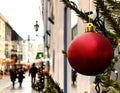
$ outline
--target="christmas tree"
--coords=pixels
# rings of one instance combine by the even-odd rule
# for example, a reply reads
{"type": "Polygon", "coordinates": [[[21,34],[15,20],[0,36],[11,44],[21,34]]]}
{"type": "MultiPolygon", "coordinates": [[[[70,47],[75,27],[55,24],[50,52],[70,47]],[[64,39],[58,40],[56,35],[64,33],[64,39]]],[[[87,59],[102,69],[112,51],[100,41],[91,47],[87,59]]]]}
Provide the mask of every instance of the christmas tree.
{"type": "Polygon", "coordinates": [[[32,84],[32,88],[36,90],[37,91],[43,91],[44,87],[45,73],[44,71],[45,67],[44,63],[41,61],[39,65],[38,71],[37,75],[38,73],[38,78],[35,83],[32,84]]]}
{"type": "Polygon", "coordinates": [[[58,82],[54,81],[50,74],[48,70],[45,70],[45,63],[43,61],[39,62],[40,64],[39,63],[38,74],[37,72],[38,77],[35,83],[32,84],[32,88],[38,92],[47,93],[63,93],[63,91],[60,87],[58,82]],[[47,83],[45,83],[46,80],[47,83]]]}
{"type": "MultiPolygon", "coordinates": [[[[80,17],[80,18],[88,23],[90,22],[91,23],[96,27],[96,32],[103,34],[110,42],[113,48],[113,50],[115,50],[117,46],[118,48],[120,37],[120,19],[119,15],[120,11],[120,2],[115,0],[94,0],[94,4],[96,8],[96,18],[94,19],[89,16],[92,12],[90,11],[87,13],[83,12],[83,11],[78,9],[76,4],[74,2],[66,0],[62,0],[62,1],[68,9],[69,7],[70,9],[75,11],[78,17],[80,17]],[[105,27],[105,26],[105,21],[107,25],[107,27],[105,27]],[[102,18],[101,20],[101,16],[105,19],[103,20],[102,18]]],[[[119,52],[115,57],[115,54],[113,59],[112,59],[110,64],[103,73],[99,74],[98,73],[95,77],[95,83],[94,81],[96,92],[99,93],[120,93],[120,84],[117,80],[117,76],[118,72],[116,71],[114,67],[116,63],[118,60],[119,52]],[[113,70],[116,74],[116,80],[111,79],[111,74],[113,70]]],[[[64,50],[63,53],[67,55],[67,54],[64,50]]]]}

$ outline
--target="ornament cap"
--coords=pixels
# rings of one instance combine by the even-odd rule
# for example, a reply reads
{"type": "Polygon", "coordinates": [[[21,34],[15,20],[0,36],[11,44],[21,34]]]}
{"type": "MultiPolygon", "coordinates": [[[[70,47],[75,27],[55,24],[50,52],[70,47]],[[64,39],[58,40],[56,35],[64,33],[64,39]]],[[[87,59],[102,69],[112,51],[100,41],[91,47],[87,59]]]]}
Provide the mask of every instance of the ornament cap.
{"type": "Polygon", "coordinates": [[[85,28],[85,32],[91,32],[95,31],[96,27],[91,23],[88,23],[86,27],[85,28]]]}
{"type": "Polygon", "coordinates": [[[120,46],[120,39],[116,40],[118,41],[118,46],[120,46]]]}

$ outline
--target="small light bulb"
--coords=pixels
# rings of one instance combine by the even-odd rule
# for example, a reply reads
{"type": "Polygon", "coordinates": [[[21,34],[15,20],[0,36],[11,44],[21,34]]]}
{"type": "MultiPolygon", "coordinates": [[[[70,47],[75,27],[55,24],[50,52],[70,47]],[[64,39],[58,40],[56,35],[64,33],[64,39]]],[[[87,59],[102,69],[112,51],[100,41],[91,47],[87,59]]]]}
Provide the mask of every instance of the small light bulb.
{"type": "Polygon", "coordinates": [[[95,87],[97,85],[94,83],[93,82],[92,87],[95,87]]]}

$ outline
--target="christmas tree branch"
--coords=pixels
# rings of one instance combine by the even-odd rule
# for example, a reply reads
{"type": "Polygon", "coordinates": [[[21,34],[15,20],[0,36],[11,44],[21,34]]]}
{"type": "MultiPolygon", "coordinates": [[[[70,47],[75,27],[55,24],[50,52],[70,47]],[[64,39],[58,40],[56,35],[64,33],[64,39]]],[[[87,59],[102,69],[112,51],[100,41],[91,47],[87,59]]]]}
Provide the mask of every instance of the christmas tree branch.
{"type": "MultiPolygon", "coordinates": [[[[66,6],[67,7],[75,11],[78,16],[79,17],[83,20],[86,20],[86,22],[89,22],[89,16],[84,13],[84,12],[79,10],[77,7],[77,5],[73,2],[71,2],[67,0],[62,0],[62,1],[66,6]]],[[[120,37],[120,34],[114,33],[110,31],[107,31],[106,27],[104,30],[105,30],[105,34],[106,33],[108,38],[114,38],[114,39],[118,37],[120,37]]],[[[95,21],[91,18],[90,17],[90,22],[93,23],[94,26],[96,26],[96,30],[99,31],[100,31],[104,34],[102,31],[103,29],[103,27],[99,27],[101,26],[97,23],[99,22],[93,22],[95,21]]],[[[115,40],[111,40],[113,41],[115,40]]],[[[113,43],[115,42],[111,42],[113,43]]],[[[115,47],[115,46],[114,45],[114,47],[115,47]]]]}
{"type": "MultiPolygon", "coordinates": [[[[74,10],[79,18],[80,17],[82,20],[86,20],[86,22],[89,22],[89,19],[90,19],[90,22],[93,23],[96,27],[97,30],[102,31],[102,28],[96,22],[94,22],[94,20],[92,18],[89,18],[89,16],[84,13],[83,11],[81,11],[77,8],[77,5],[74,2],[71,2],[67,0],[62,0],[62,1],[66,5],[66,7],[70,8],[70,9],[74,10]]],[[[109,38],[109,36],[112,37],[112,36],[115,36],[115,34],[113,34],[110,31],[108,31],[105,29],[105,31],[107,32],[109,38]]],[[[119,35],[117,37],[120,37],[119,35]]],[[[116,25],[118,25],[115,23],[116,25]]],[[[100,4],[100,5],[102,5],[100,4]]],[[[103,3],[102,3],[103,4],[103,3]]],[[[111,17],[110,17],[111,18],[111,17]]],[[[112,18],[113,19],[113,18],[112,18]]],[[[114,22],[114,21],[113,21],[114,22]]],[[[114,24],[114,23],[113,24],[114,24]]],[[[115,32],[116,33],[116,32],[115,32]]]]}
{"type": "Polygon", "coordinates": [[[120,9],[120,2],[115,1],[111,0],[106,0],[107,4],[108,2],[112,7],[113,5],[113,10],[115,8],[116,9],[120,9]]]}
{"type": "Polygon", "coordinates": [[[66,0],[62,0],[62,1],[66,6],[67,7],[75,11],[78,17],[79,17],[83,20],[87,20],[85,21],[90,22],[88,21],[93,22],[93,19],[92,18],[88,18],[90,17],[81,10],[81,12],[77,7],[77,6],[74,2],[66,0]]]}
{"type": "Polygon", "coordinates": [[[107,8],[107,6],[105,5],[103,0],[95,0],[95,3],[98,8],[99,6],[99,10],[100,8],[102,12],[101,13],[107,20],[109,22],[109,26],[110,24],[113,29],[114,29],[115,33],[120,34],[120,29],[119,25],[111,14],[107,8]]]}

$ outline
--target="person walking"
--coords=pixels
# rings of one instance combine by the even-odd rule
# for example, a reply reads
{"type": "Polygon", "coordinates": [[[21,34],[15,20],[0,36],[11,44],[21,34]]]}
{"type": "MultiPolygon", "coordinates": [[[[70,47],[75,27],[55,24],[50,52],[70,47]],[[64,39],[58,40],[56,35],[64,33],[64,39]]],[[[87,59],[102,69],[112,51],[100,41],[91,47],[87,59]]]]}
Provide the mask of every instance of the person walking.
{"type": "Polygon", "coordinates": [[[17,76],[19,84],[19,87],[22,87],[22,83],[24,78],[25,78],[25,72],[22,66],[23,65],[21,65],[18,71],[17,76]]]}
{"type": "Polygon", "coordinates": [[[17,72],[16,65],[15,65],[10,69],[9,74],[10,72],[10,80],[12,81],[12,85],[14,89],[16,79],[17,77],[17,72]]]}
{"type": "Polygon", "coordinates": [[[29,70],[29,77],[31,74],[31,82],[32,84],[35,83],[36,79],[36,75],[38,71],[38,69],[35,64],[36,63],[33,63],[31,68],[29,70]]]}

